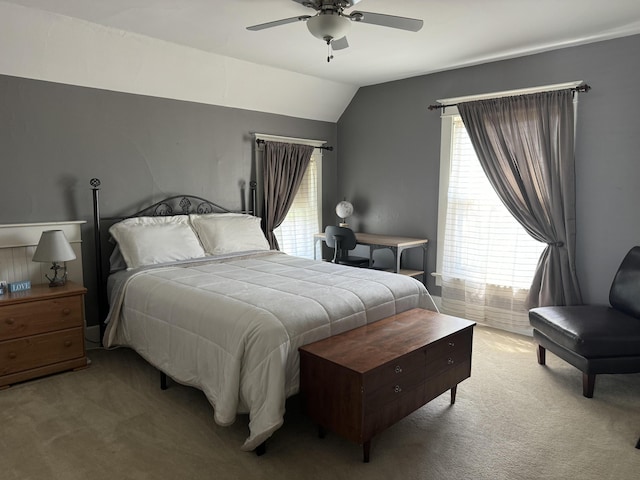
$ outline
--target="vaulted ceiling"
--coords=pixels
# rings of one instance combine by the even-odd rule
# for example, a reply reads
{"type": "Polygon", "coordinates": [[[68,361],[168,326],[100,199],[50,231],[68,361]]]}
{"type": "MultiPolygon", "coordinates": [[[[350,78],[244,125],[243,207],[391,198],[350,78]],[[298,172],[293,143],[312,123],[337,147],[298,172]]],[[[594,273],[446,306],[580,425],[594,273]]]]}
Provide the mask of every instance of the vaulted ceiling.
{"type": "MultiPolygon", "coordinates": [[[[295,89],[310,102],[323,99],[316,90],[321,89],[325,99],[335,93],[338,98],[329,111],[319,114],[318,119],[336,121],[358,87],[501,59],[628,35],[640,33],[640,0],[516,0],[402,0],[398,1],[362,0],[345,12],[362,11],[423,19],[425,24],[419,32],[412,32],[353,21],[347,36],[350,48],[334,51],[333,61],[327,62],[327,45],[309,33],[303,20],[259,31],[247,31],[246,26],[302,15],[314,15],[315,11],[291,0],[6,0],[1,3],[28,7],[19,12],[21,19],[26,11],[35,16],[47,14],[82,22],[85,30],[89,24],[107,28],[99,34],[122,37],[132,34],[140,41],[189,49],[192,53],[180,54],[177,50],[167,57],[170,64],[175,56],[211,56],[224,63],[226,75],[233,68],[240,68],[243,73],[228,76],[225,83],[240,82],[252,75],[273,74],[270,89],[285,88],[295,96],[295,89]]],[[[47,28],[55,34],[63,20],[57,20],[55,29],[47,28]]],[[[269,105],[256,110],[271,111],[269,105]]],[[[178,62],[174,68],[185,68],[178,62]]]]}

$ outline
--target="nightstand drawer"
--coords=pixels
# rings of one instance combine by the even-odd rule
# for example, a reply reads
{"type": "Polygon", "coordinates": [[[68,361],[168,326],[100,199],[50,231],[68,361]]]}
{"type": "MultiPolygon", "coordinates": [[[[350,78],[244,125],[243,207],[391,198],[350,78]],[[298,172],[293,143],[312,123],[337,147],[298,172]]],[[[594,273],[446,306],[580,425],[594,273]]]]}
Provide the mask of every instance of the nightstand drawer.
{"type": "Polygon", "coordinates": [[[38,367],[43,365],[52,364],[84,356],[84,347],[83,328],[73,328],[57,332],[41,334],[9,341],[0,342],[0,375],[6,375],[38,367]]]}
{"type": "Polygon", "coordinates": [[[0,309],[0,340],[6,340],[63,329],[83,326],[82,296],[78,295],[68,297],[54,298],[11,305],[7,305],[0,309]]]}

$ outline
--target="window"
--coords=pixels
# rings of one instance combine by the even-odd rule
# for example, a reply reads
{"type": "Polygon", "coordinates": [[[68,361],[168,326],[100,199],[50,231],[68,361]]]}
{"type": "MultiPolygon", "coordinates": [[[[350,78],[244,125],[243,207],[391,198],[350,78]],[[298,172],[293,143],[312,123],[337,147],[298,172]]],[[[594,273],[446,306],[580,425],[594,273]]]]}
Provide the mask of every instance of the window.
{"type": "MultiPolygon", "coordinates": [[[[288,254],[313,259],[315,250],[314,235],[322,230],[322,149],[315,148],[301,184],[293,203],[284,221],[274,232],[279,244],[280,250],[288,254]]],[[[269,135],[256,133],[254,138],[268,141],[287,142],[321,147],[325,142],[321,141],[269,135]]],[[[262,178],[262,160],[264,153],[264,148],[257,148],[256,153],[256,166],[257,178],[262,178]]],[[[257,198],[262,202],[263,192],[261,182],[258,182],[257,198]]]]}
{"type": "Polygon", "coordinates": [[[443,117],[443,158],[440,188],[438,259],[439,283],[442,287],[442,311],[503,329],[520,333],[529,333],[530,329],[525,301],[540,255],[546,245],[533,239],[506,209],[489,182],[480,164],[460,116],[453,113],[443,117]]]}
{"type": "MultiPolygon", "coordinates": [[[[532,239],[506,209],[489,183],[480,165],[463,124],[454,105],[462,102],[580,87],[583,82],[577,81],[525,89],[438,100],[441,105],[449,105],[442,113],[441,156],[438,223],[436,284],[442,286],[442,311],[513,332],[531,334],[525,302],[539,257],[546,245],[532,239]]],[[[573,106],[577,109],[577,96],[573,106]]]]}
{"type": "Polygon", "coordinates": [[[528,289],[541,253],[545,245],[533,239],[513,217],[502,203],[486,176],[478,160],[461,118],[457,115],[453,119],[453,143],[448,193],[444,243],[443,274],[451,276],[476,280],[485,279],[491,284],[528,289]]]}
{"type": "Polygon", "coordinates": [[[281,251],[291,255],[314,259],[314,235],[322,230],[321,225],[321,186],[320,182],[321,176],[321,162],[322,154],[320,149],[315,149],[304,177],[293,203],[284,221],[274,232],[278,241],[281,251]]]}

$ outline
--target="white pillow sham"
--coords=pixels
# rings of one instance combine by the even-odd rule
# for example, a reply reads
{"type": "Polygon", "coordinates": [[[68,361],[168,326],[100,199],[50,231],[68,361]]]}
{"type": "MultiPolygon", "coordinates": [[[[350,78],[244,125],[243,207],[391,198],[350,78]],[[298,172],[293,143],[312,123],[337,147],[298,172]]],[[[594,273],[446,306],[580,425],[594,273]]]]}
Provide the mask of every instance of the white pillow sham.
{"type": "Polygon", "coordinates": [[[129,269],[142,266],[204,257],[205,253],[195,233],[189,223],[189,218],[185,215],[157,217],[138,217],[126,219],[110,227],[109,232],[118,244],[119,249],[129,269]]]}
{"type": "Polygon", "coordinates": [[[200,240],[206,253],[210,255],[216,255],[254,250],[271,250],[269,245],[260,226],[262,220],[258,217],[242,214],[226,213],[228,214],[189,214],[190,221],[200,240]]]}

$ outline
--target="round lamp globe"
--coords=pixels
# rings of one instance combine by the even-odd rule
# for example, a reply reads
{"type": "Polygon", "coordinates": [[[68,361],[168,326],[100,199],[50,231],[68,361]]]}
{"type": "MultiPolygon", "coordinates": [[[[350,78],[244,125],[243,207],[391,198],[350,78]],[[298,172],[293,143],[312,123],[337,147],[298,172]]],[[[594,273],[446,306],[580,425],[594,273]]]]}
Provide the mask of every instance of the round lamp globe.
{"type": "Polygon", "coordinates": [[[340,201],[336,207],[336,212],[337,216],[344,220],[345,219],[349,217],[353,214],[353,206],[350,202],[346,201],[340,201]]]}

